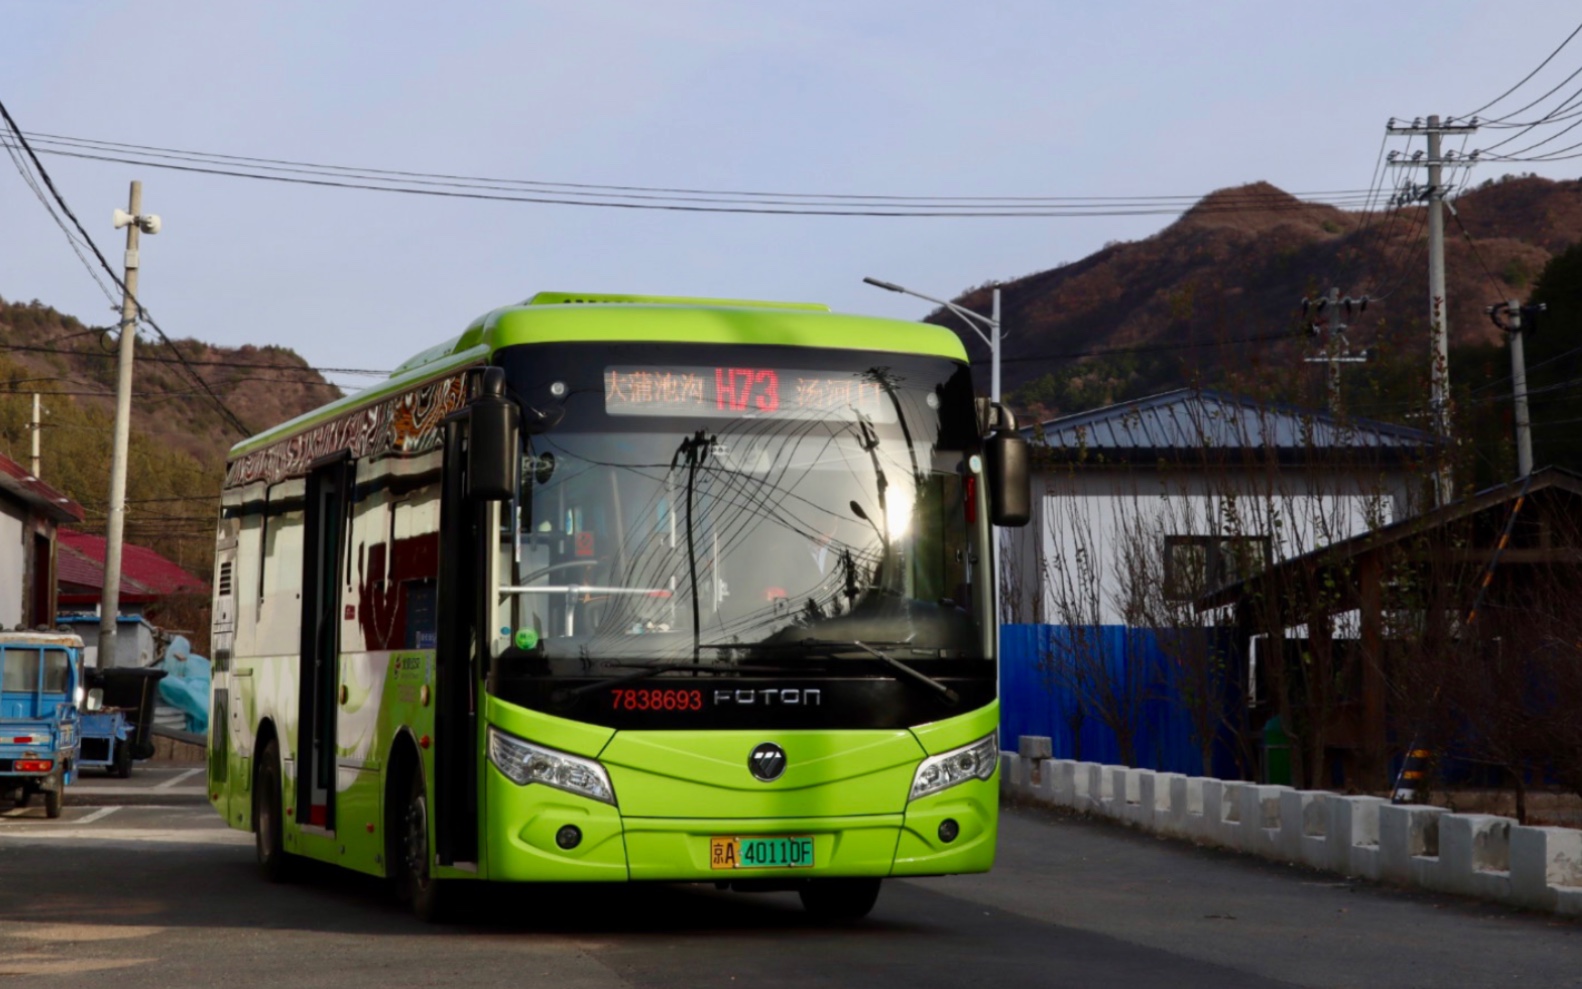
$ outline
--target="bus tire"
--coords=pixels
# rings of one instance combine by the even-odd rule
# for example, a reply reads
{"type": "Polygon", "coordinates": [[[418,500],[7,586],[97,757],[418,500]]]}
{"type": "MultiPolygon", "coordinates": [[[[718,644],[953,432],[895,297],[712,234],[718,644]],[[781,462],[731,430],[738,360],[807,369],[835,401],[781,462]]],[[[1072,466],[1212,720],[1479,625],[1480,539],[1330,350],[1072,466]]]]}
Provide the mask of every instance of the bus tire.
{"type": "Polygon", "coordinates": [[[286,883],[292,879],[295,869],[295,857],[285,850],[283,842],[283,825],[282,804],[283,790],[278,743],[272,739],[265,744],[260,756],[255,792],[254,832],[257,863],[264,878],[271,883],[286,883]]]}
{"type": "Polygon", "coordinates": [[[448,911],[448,882],[430,876],[430,847],[428,827],[426,790],[421,769],[414,767],[401,820],[400,845],[402,856],[399,864],[402,897],[410,902],[415,916],[424,923],[439,923],[445,921],[448,911]]]}
{"type": "Polygon", "coordinates": [[[58,787],[44,790],[46,817],[50,819],[58,819],[62,812],[62,790],[58,787]]]}
{"type": "Polygon", "coordinates": [[[877,878],[834,878],[811,880],[799,890],[799,895],[806,911],[817,919],[832,921],[852,921],[866,916],[875,905],[880,889],[881,880],[877,878]]]}

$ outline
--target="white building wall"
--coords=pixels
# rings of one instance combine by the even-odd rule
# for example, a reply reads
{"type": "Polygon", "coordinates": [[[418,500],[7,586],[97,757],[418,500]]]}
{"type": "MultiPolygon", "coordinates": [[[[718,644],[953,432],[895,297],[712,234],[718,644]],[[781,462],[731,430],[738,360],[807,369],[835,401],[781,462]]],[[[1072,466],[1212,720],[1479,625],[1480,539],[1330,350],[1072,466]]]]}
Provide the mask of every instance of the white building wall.
{"type": "Polygon", "coordinates": [[[9,629],[23,621],[27,547],[25,539],[25,522],[18,508],[10,504],[0,504],[0,626],[9,629]]]}
{"type": "Polygon", "coordinates": [[[1034,523],[1008,540],[1006,589],[1014,621],[1065,624],[1071,619],[1056,606],[1055,582],[1065,579],[1087,592],[1092,605],[1081,614],[1097,616],[1100,624],[1123,624],[1128,576],[1137,567],[1127,557],[1129,544],[1146,544],[1162,560],[1165,536],[1268,536],[1273,561],[1289,558],[1387,524],[1404,514],[1407,486],[1405,476],[1288,469],[1277,473],[1258,469],[1178,470],[1076,468],[1039,475],[1034,482],[1036,507],[1034,523]],[[1067,568],[1066,577],[1052,572],[1057,567],[1067,568]]]}

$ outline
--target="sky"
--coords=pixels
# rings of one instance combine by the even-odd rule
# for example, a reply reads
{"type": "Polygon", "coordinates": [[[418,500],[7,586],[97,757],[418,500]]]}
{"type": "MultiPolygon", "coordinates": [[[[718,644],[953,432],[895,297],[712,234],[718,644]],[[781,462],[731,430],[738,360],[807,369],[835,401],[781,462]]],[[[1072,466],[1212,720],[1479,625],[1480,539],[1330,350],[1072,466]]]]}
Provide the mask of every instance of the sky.
{"type": "MultiPolygon", "coordinates": [[[[316,163],[559,182],[830,194],[964,196],[1190,196],[1261,179],[1295,192],[1368,188],[1390,116],[1464,115],[1514,85],[1582,21],[1575,2],[1142,2],[760,2],[708,0],[534,2],[0,0],[0,98],[24,131],[316,163]]],[[[939,297],[1078,260],[1110,241],[1143,238],[1170,222],[1169,216],[965,219],[714,215],[472,201],[278,184],[44,155],[45,168],[103,250],[118,265],[124,237],[109,220],[135,178],[164,229],[142,243],[141,300],[168,333],[228,345],[285,345],[320,367],[385,369],[458,332],[480,313],[552,290],[819,301],[839,310],[917,319],[933,306],[861,284],[870,275],[939,297]]],[[[0,159],[0,298],[42,301],[94,325],[114,322],[111,307],[8,159],[0,159]]],[[[1514,98],[1537,94],[1582,65],[1582,37],[1514,98]]],[[[1582,159],[1537,166],[1480,165],[1474,180],[1520,170],[1576,178],[1582,159]]],[[[337,383],[360,388],[371,378],[340,374],[337,383]]]]}

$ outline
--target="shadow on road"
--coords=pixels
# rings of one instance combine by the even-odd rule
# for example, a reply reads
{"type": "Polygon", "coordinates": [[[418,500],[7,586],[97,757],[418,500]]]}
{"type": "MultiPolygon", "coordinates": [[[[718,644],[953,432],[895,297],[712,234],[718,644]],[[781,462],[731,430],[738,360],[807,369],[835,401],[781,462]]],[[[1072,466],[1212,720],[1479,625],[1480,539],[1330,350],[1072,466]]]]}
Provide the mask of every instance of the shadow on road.
{"type": "MultiPolygon", "coordinates": [[[[794,893],[733,893],[702,885],[623,884],[567,885],[461,884],[453,924],[430,926],[416,921],[383,880],[314,863],[303,863],[298,880],[288,885],[269,885],[256,873],[250,848],[41,842],[0,844],[0,921],[184,927],[236,927],[340,933],[446,934],[460,931],[481,934],[573,933],[580,935],[648,933],[675,935],[787,930],[836,931],[853,927],[819,922],[806,915],[794,893]]],[[[869,918],[854,927],[867,934],[915,932],[919,927],[869,918]]]]}

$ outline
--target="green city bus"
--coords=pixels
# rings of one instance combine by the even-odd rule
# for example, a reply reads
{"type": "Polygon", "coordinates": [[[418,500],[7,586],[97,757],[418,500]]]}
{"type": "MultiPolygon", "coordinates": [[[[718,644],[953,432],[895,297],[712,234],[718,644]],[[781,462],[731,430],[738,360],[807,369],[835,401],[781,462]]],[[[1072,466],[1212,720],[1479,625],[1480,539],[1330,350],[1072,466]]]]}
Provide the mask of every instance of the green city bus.
{"type": "Polygon", "coordinates": [[[976,400],[962,343],[943,327],[831,313],[824,305],[544,293],[481,317],[458,337],[410,358],[385,382],[237,444],[229,458],[217,538],[208,777],[212,803],[232,827],[253,832],[263,875],[281,882],[306,858],[386,877],[422,918],[436,919],[466,882],[711,882],[742,890],[797,890],[810,912],[849,919],[870,911],[883,877],[983,872],[993,864],[997,818],[997,653],[991,525],[1022,525],[1028,515],[1027,448],[1005,410],[976,400]]]}

